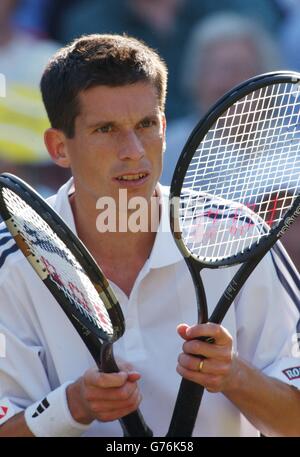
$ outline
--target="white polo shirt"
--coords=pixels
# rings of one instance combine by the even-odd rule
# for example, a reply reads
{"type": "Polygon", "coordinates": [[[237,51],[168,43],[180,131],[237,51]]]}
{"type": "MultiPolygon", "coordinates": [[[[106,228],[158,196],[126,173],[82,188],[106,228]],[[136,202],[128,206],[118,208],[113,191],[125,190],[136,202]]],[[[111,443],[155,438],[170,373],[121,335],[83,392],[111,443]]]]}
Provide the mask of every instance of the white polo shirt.
{"type": "MultiPolygon", "coordinates": [[[[40,399],[66,381],[75,380],[95,364],[84,344],[64,313],[15,245],[5,228],[1,226],[0,237],[0,334],[5,342],[6,357],[0,350],[0,423],[40,399]]],[[[184,341],[177,335],[176,326],[180,323],[196,324],[197,320],[197,308],[193,284],[187,267],[168,230],[167,188],[159,186],[159,191],[162,196],[162,214],[160,226],[151,254],[140,272],[129,297],[118,287],[112,283],[125,317],[126,327],[125,335],[114,345],[115,356],[129,362],[141,373],[140,388],[143,398],[140,408],[146,421],[156,436],[166,436],[181,378],[176,371],[177,359],[184,341]]],[[[266,257],[251,276],[239,296],[226,315],[223,324],[233,336],[234,345],[240,356],[265,372],[297,385],[297,375],[290,380],[283,374],[282,369],[300,366],[300,360],[290,357],[300,355],[295,349],[296,326],[299,319],[299,278],[285,257],[274,254],[266,257]],[[285,286],[280,281],[274,265],[279,269],[286,282],[285,286]]],[[[205,392],[193,436],[257,436],[258,432],[223,394],[205,392]]],[[[217,270],[205,270],[202,275],[205,284],[210,314],[232,276],[233,268],[217,270]]],[[[73,183],[70,179],[50,201],[55,209],[76,233],[74,221],[68,197],[73,183]]],[[[122,436],[122,431],[118,421],[103,424],[95,420],[83,436],[122,436]]]]}

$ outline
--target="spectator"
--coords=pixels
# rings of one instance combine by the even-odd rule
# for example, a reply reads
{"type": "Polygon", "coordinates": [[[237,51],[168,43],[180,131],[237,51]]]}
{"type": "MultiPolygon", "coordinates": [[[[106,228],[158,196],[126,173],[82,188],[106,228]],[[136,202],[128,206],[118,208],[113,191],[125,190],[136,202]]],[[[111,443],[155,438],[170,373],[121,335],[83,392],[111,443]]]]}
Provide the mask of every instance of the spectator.
{"type": "Polygon", "coordinates": [[[300,71],[300,44],[299,46],[300,32],[299,24],[300,16],[300,2],[297,0],[281,0],[282,6],[285,13],[278,31],[279,46],[284,57],[284,62],[286,66],[293,70],[300,71]]]}
{"type": "Polygon", "coordinates": [[[39,82],[43,68],[50,57],[57,48],[57,44],[51,41],[38,40],[30,34],[20,30],[13,25],[14,14],[19,3],[17,0],[2,0],[0,6],[0,71],[5,79],[5,97],[0,97],[0,170],[13,172],[38,187],[43,183],[43,192],[47,186],[57,188],[58,183],[52,181],[54,177],[57,181],[60,175],[64,180],[67,175],[63,174],[51,165],[41,135],[48,125],[48,119],[42,103],[39,91],[39,82]]]}
{"type": "Polygon", "coordinates": [[[242,11],[263,21],[266,26],[273,30],[277,21],[277,13],[270,0],[253,0],[249,3],[242,0],[191,0],[162,0],[158,1],[140,0],[111,0],[107,2],[95,0],[81,1],[68,2],[60,18],[54,12],[53,16],[57,28],[56,37],[59,41],[66,43],[82,34],[104,32],[126,33],[144,40],[153,48],[158,50],[167,63],[169,70],[169,79],[167,109],[167,118],[172,119],[187,114],[189,110],[185,94],[178,83],[181,69],[181,57],[187,39],[194,24],[199,20],[209,14],[219,10],[222,3],[222,8],[237,11],[242,11]]]}
{"type": "Polygon", "coordinates": [[[15,12],[14,17],[14,22],[16,26],[32,34],[37,37],[46,37],[46,12],[49,10],[50,0],[18,0],[18,7],[15,12]]]}
{"type": "Polygon", "coordinates": [[[161,180],[162,184],[170,184],[175,166],[181,151],[190,133],[202,116],[216,100],[235,85],[257,74],[277,69],[280,65],[280,59],[274,42],[269,34],[261,28],[259,24],[248,18],[232,13],[223,12],[209,17],[196,25],[186,49],[186,53],[183,60],[182,84],[186,93],[193,102],[193,111],[187,116],[170,123],[167,132],[167,149],[165,157],[164,171],[161,180]]]}

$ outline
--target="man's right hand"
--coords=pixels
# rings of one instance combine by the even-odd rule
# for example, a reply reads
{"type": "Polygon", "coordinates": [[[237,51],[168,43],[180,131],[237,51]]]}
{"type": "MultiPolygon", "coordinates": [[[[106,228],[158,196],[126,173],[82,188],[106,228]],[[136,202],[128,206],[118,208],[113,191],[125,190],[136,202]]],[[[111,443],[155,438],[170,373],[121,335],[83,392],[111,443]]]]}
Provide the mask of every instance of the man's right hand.
{"type": "Polygon", "coordinates": [[[138,388],[137,382],[140,378],[140,374],[134,371],[121,371],[117,373],[104,373],[100,372],[96,369],[89,369],[82,377],[67,387],[67,398],[70,411],[74,419],[78,422],[84,424],[88,424],[96,419],[103,422],[113,421],[125,416],[134,411],[138,408],[141,401],[141,395],[138,388]]]}

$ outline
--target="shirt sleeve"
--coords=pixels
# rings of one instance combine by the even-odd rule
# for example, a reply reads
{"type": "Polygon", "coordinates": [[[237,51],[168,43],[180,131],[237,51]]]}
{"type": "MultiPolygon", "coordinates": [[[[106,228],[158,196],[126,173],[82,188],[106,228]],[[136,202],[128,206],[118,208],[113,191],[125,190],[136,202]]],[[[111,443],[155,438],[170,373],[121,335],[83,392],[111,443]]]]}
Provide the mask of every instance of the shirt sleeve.
{"type": "Polygon", "coordinates": [[[42,341],[39,323],[35,312],[26,293],[27,288],[23,285],[25,280],[13,274],[1,274],[0,283],[0,331],[2,346],[0,361],[0,425],[14,415],[41,398],[51,390],[47,376],[47,371],[44,361],[45,351],[42,341]]]}
{"type": "Polygon", "coordinates": [[[300,354],[298,342],[300,334],[297,329],[300,317],[299,313],[300,305],[299,274],[280,245],[281,261],[275,250],[266,255],[248,279],[236,301],[237,331],[237,346],[239,355],[248,361],[268,375],[294,385],[300,387],[299,381],[300,375],[296,376],[300,368],[300,354]]]}

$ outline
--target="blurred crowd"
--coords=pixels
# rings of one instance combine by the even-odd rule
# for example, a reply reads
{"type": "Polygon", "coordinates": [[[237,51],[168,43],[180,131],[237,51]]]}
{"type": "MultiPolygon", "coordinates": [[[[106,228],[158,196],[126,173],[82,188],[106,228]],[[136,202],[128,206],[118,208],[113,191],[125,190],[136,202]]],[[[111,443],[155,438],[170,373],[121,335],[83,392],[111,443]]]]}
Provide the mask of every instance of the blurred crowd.
{"type": "MultiPolygon", "coordinates": [[[[181,150],[191,131],[201,117],[218,98],[235,85],[257,74],[280,69],[286,69],[300,71],[300,0],[166,0],[0,0],[0,74],[0,154],[0,172],[7,171],[18,175],[30,183],[45,196],[54,192],[69,176],[69,172],[52,164],[43,143],[43,132],[48,125],[48,120],[43,107],[39,91],[39,81],[44,67],[50,56],[62,45],[83,34],[108,32],[125,33],[142,39],[148,44],[159,51],[166,61],[169,69],[169,84],[167,108],[167,146],[161,183],[169,185],[181,150]]],[[[296,240],[299,224],[292,231],[288,241],[290,254],[300,270],[300,242],[296,240]]]]}

